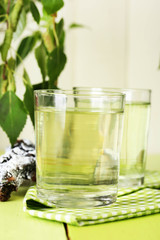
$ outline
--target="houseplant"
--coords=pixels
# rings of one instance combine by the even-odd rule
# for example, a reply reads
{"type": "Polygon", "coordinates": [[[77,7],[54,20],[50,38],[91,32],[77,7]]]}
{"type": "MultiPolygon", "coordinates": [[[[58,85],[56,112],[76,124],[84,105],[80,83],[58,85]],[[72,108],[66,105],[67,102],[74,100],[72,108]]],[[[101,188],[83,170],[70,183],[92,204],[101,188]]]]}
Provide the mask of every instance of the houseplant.
{"type": "Polygon", "coordinates": [[[62,8],[64,4],[63,0],[43,0],[39,1],[25,0],[2,0],[0,3],[0,26],[4,31],[4,38],[0,48],[1,55],[0,76],[0,126],[6,133],[12,146],[15,143],[26,122],[27,115],[29,115],[34,126],[33,92],[34,89],[57,88],[57,80],[66,63],[66,56],[64,52],[64,42],[65,38],[64,25],[64,19],[57,20],[57,12],[62,8]],[[19,66],[31,51],[34,51],[36,60],[41,71],[42,81],[35,85],[32,85],[25,67],[22,79],[25,87],[25,91],[24,98],[21,100],[16,93],[16,83],[15,74],[19,66]],[[15,39],[20,37],[26,26],[27,18],[28,14],[32,14],[33,19],[38,25],[38,29],[22,39],[17,49],[13,51],[12,45],[15,39]],[[39,9],[43,11],[40,13],[39,9]]]}

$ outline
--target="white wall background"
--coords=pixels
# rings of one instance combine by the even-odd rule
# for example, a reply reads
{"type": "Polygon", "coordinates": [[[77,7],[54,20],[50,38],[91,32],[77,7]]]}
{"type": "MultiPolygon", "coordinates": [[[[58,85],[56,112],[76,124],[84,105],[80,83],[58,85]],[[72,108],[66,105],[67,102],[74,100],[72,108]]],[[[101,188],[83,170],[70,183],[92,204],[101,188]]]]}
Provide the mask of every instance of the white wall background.
{"type": "MultiPolygon", "coordinates": [[[[59,80],[59,87],[66,88],[70,88],[74,86],[119,87],[142,88],[148,88],[152,89],[152,106],[150,130],[148,152],[152,154],[160,153],[160,71],[158,71],[158,67],[160,55],[160,0],[102,0],[66,0],[65,7],[61,13],[65,18],[66,27],[73,22],[81,23],[89,27],[87,28],[67,31],[66,50],[68,61],[66,68],[59,80]]],[[[33,82],[37,82],[41,78],[40,73],[32,55],[25,60],[25,65],[33,82]]],[[[34,132],[30,122],[29,122],[22,133],[21,137],[29,138],[34,141],[34,132]]],[[[4,135],[1,130],[0,147],[6,146],[7,140],[2,142],[4,135]]],[[[21,96],[23,93],[23,86],[21,86],[19,93],[21,96]]]]}

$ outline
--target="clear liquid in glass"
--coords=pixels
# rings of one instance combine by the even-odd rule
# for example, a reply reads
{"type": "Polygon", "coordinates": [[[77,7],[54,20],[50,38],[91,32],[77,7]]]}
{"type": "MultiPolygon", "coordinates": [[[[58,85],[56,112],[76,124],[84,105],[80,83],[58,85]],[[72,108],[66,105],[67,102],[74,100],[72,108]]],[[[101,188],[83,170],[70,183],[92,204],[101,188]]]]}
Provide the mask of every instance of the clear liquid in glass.
{"type": "Polygon", "coordinates": [[[146,159],[147,142],[148,136],[148,132],[150,116],[150,104],[146,103],[134,103],[125,105],[124,125],[121,150],[120,159],[120,176],[119,185],[123,187],[132,186],[141,186],[144,182],[144,175],[146,159]]]}
{"type": "Polygon", "coordinates": [[[58,207],[86,207],[101,206],[109,204],[116,200],[118,179],[119,159],[119,149],[118,149],[122,127],[121,125],[122,121],[121,119],[123,114],[121,112],[117,113],[112,112],[110,113],[88,111],[82,109],[62,111],[57,111],[51,107],[41,107],[35,111],[36,127],[37,173],[37,186],[38,196],[56,204],[58,207]]]}

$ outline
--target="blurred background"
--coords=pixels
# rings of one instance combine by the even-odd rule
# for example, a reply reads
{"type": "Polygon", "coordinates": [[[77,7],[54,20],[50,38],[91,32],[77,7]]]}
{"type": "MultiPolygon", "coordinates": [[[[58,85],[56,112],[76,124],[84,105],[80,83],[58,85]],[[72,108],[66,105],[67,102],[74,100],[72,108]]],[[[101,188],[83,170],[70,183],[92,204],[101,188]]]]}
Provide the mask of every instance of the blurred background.
{"type": "MultiPolygon", "coordinates": [[[[74,86],[107,87],[136,88],[152,89],[152,100],[151,117],[148,148],[149,155],[157,156],[160,152],[160,70],[158,69],[160,56],[160,0],[98,0],[66,0],[64,9],[60,11],[65,20],[66,34],[66,52],[68,60],[65,69],[59,79],[58,87],[68,89],[74,86]],[[85,28],[68,29],[68,26],[72,23],[84,24],[85,28]]],[[[40,71],[32,53],[25,59],[24,64],[33,83],[38,82],[41,77],[40,71]]],[[[28,122],[23,131],[21,137],[30,139],[34,142],[34,131],[29,118],[28,122]]],[[[22,98],[24,91],[21,77],[22,71],[22,67],[20,67],[18,73],[19,83],[18,93],[22,98]]],[[[2,147],[9,143],[1,129],[0,130],[1,139],[3,139],[2,147]]],[[[29,24],[30,29],[38,27],[33,24],[31,17],[29,24]]],[[[154,163],[154,157],[147,162],[151,168],[154,163]]],[[[27,29],[23,35],[27,34],[27,29]]]]}

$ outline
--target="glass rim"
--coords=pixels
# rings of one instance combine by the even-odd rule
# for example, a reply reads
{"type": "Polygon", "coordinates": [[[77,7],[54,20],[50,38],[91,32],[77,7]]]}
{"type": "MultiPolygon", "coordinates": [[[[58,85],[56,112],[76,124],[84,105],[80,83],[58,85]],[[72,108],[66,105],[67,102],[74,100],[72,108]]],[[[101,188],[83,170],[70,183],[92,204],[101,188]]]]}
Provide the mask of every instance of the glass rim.
{"type": "Polygon", "coordinates": [[[138,92],[146,92],[150,93],[153,91],[150,89],[134,88],[124,88],[108,87],[82,87],[76,86],[78,87],[73,87],[73,90],[82,90],[86,91],[99,89],[100,90],[108,90],[106,89],[110,90],[108,89],[113,90],[111,89],[115,90],[116,93],[116,90],[121,91],[119,90],[123,91],[138,92]]]}
{"type": "Polygon", "coordinates": [[[55,95],[64,95],[68,96],[83,97],[110,97],[115,98],[119,97],[121,98],[125,98],[125,93],[116,92],[106,91],[102,93],[97,93],[99,92],[95,93],[85,91],[87,92],[85,93],[74,93],[73,90],[56,89],[40,89],[38,90],[34,90],[34,94],[55,95]]]}

